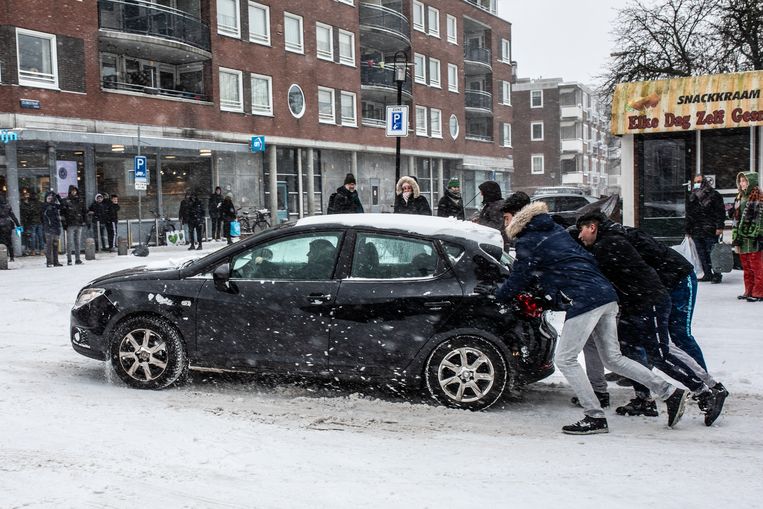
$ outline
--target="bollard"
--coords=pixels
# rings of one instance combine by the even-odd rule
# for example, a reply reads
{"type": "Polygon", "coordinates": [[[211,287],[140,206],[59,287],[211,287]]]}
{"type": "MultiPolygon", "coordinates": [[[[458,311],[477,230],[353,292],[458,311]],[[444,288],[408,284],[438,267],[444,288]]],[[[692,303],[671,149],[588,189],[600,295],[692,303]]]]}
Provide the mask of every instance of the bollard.
{"type": "Polygon", "coordinates": [[[7,270],[8,268],[8,252],[7,248],[4,244],[0,244],[0,270],[7,270]]]}
{"type": "Polygon", "coordinates": [[[126,238],[121,236],[120,235],[117,239],[117,244],[118,256],[122,256],[127,255],[128,251],[128,243],[126,238]]]}
{"type": "Polygon", "coordinates": [[[91,237],[85,238],[85,260],[95,260],[95,240],[91,237]]]}

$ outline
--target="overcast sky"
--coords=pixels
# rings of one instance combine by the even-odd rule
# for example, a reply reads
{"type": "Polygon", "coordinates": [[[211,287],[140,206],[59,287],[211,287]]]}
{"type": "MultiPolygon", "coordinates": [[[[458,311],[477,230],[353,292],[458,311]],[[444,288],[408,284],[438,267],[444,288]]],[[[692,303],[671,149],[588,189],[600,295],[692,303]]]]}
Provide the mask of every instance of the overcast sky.
{"type": "Polygon", "coordinates": [[[588,84],[595,84],[594,77],[600,73],[608,58],[613,46],[610,33],[612,22],[619,8],[624,7],[628,0],[497,0],[497,14],[512,23],[512,58],[518,62],[519,78],[559,77],[567,81],[576,81],[588,84]]]}

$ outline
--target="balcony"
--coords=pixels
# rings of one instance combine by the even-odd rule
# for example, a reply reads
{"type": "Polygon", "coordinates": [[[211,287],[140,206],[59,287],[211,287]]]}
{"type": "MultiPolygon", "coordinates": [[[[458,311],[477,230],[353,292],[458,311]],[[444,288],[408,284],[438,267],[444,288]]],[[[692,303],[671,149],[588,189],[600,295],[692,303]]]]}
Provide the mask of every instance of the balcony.
{"type": "Polygon", "coordinates": [[[489,92],[478,90],[465,90],[465,107],[473,113],[492,114],[493,108],[493,103],[492,94],[489,92]]]}
{"type": "Polygon", "coordinates": [[[497,14],[493,0],[466,0],[466,2],[493,14],[497,14]]]}
{"type": "Polygon", "coordinates": [[[561,142],[561,148],[562,152],[568,152],[583,153],[584,149],[583,139],[562,139],[561,142]]]}
{"type": "Polygon", "coordinates": [[[562,175],[562,185],[584,184],[584,176],[580,171],[575,173],[568,173],[562,175]]]}
{"type": "Polygon", "coordinates": [[[471,74],[470,68],[482,68],[482,70],[492,70],[491,53],[490,49],[482,47],[470,45],[464,46],[464,54],[465,66],[467,66],[466,73],[471,74]]]}
{"type": "Polygon", "coordinates": [[[361,2],[359,6],[359,17],[364,47],[373,47],[383,52],[405,50],[410,47],[410,26],[409,21],[401,12],[403,3],[395,2],[386,6],[361,2]]]}
{"type": "MultiPolygon", "coordinates": [[[[365,96],[374,94],[366,94],[366,92],[378,92],[382,96],[388,96],[388,99],[396,102],[397,84],[394,79],[394,70],[392,67],[383,69],[371,67],[361,66],[361,85],[365,96]]],[[[412,78],[408,76],[402,87],[402,93],[410,99],[412,96],[412,78]]],[[[377,100],[381,99],[380,96],[377,100]]],[[[393,64],[387,64],[392,66],[393,64]]]]}
{"type": "Polygon", "coordinates": [[[168,89],[146,85],[117,81],[111,78],[104,78],[102,81],[102,89],[107,90],[115,90],[124,91],[154,96],[159,96],[177,99],[181,99],[202,102],[211,102],[211,98],[203,94],[174,89],[168,89]]]}
{"type": "Polygon", "coordinates": [[[191,62],[211,58],[210,28],[198,18],[188,13],[142,0],[98,0],[99,24],[102,50],[118,53],[131,53],[137,57],[158,59],[175,63],[191,62]]]}
{"type": "Polygon", "coordinates": [[[579,120],[583,118],[583,110],[581,104],[576,106],[561,106],[561,118],[566,119],[577,119],[579,120]]]}

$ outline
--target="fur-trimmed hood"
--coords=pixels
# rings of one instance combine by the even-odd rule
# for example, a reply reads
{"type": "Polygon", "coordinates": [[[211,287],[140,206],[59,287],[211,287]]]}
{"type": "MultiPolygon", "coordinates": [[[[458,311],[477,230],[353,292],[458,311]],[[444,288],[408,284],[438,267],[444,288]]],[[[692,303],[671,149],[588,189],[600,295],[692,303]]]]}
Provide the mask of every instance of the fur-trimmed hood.
{"type": "Polygon", "coordinates": [[[396,185],[396,194],[401,196],[402,192],[402,184],[407,183],[411,185],[413,192],[412,199],[418,198],[420,194],[420,189],[418,183],[412,178],[408,176],[402,176],[396,185]]]}
{"type": "Polygon", "coordinates": [[[527,226],[533,218],[541,214],[548,214],[548,207],[546,203],[541,201],[536,201],[524,207],[514,215],[510,224],[506,229],[506,233],[509,238],[512,239],[516,238],[527,226]]]}

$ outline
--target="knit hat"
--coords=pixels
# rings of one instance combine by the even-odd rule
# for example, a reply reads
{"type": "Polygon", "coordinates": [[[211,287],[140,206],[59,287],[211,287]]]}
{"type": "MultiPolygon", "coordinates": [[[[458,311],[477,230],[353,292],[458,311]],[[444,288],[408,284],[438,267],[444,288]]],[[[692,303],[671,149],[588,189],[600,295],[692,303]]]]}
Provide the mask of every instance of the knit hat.
{"type": "Polygon", "coordinates": [[[353,174],[351,173],[347,173],[344,181],[344,185],[351,184],[356,184],[356,180],[353,174]]]}
{"type": "Polygon", "coordinates": [[[454,177],[449,180],[447,184],[447,188],[452,188],[459,187],[460,189],[460,183],[459,179],[454,177]]]}
{"type": "Polygon", "coordinates": [[[514,193],[504,200],[504,205],[502,208],[502,212],[507,213],[514,215],[530,203],[530,199],[528,195],[523,192],[519,191],[514,193]]]}

